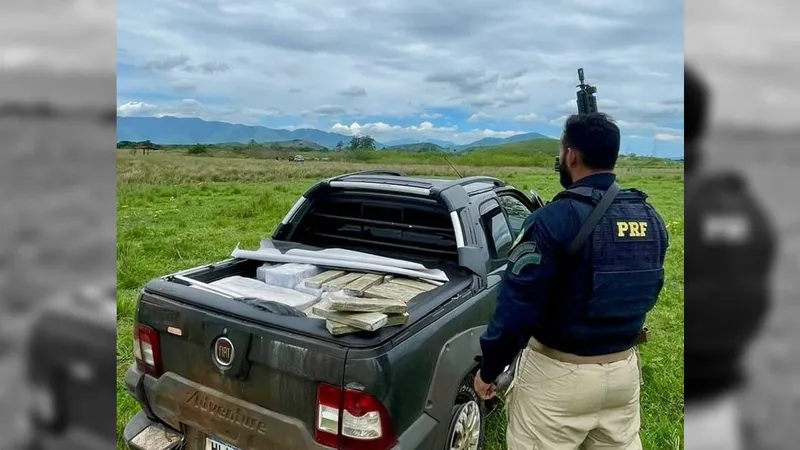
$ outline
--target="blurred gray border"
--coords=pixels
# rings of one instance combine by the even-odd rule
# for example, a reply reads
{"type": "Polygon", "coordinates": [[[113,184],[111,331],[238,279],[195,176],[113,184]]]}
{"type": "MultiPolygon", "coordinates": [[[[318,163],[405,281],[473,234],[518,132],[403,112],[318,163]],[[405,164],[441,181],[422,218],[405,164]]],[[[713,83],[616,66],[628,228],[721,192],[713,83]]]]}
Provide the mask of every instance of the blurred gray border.
{"type": "Polygon", "coordinates": [[[800,265],[800,205],[795,179],[800,173],[800,116],[796,113],[800,92],[796,84],[800,70],[800,59],[794,57],[800,41],[794,18],[800,7],[796,2],[770,0],[763,2],[705,0],[685,3],[685,58],[708,82],[713,92],[712,125],[703,146],[711,166],[732,168],[743,174],[777,229],[780,251],[773,280],[773,296],[768,321],[748,355],[748,370],[751,377],[742,402],[742,415],[746,434],[751,441],[749,448],[764,450],[797,449],[797,426],[800,422],[800,265]]]}
{"type": "MultiPolygon", "coordinates": [[[[22,448],[32,435],[25,420],[32,404],[26,367],[55,358],[41,351],[26,353],[30,341],[45,335],[41,330],[32,332],[32,326],[45,311],[61,311],[81,318],[98,317],[97,301],[107,310],[115,308],[116,174],[116,21],[115,8],[106,6],[87,12],[85,24],[78,9],[92,2],[46,0],[26,2],[5,2],[0,8],[0,137],[0,319],[0,448],[22,448]],[[56,69],[46,57],[28,67],[8,66],[9,57],[37,44],[41,53],[59,54],[62,66],[56,69]],[[20,17],[37,16],[40,22],[62,23],[50,36],[26,26],[20,17]],[[63,48],[66,33],[74,38],[75,47],[63,48]],[[76,8],[72,15],[65,16],[63,8],[76,8]],[[101,295],[90,292],[100,288],[101,295]]],[[[98,417],[116,417],[115,380],[101,379],[84,401],[98,417]]],[[[97,339],[115,339],[115,314],[105,314],[109,331],[97,339]]],[[[101,372],[115,373],[116,361],[110,354],[101,372]]],[[[60,315],[41,325],[45,331],[56,331],[60,315]]],[[[115,442],[115,428],[107,430],[109,443],[115,442]]],[[[86,333],[75,325],[65,333],[86,333]]]]}

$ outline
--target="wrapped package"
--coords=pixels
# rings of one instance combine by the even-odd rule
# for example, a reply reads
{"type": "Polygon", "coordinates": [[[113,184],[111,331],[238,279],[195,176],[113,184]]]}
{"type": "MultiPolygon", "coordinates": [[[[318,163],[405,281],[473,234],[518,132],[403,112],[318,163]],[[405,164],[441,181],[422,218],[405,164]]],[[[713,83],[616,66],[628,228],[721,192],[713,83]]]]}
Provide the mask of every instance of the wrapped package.
{"type": "MultiPolygon", "coordinates": [[[[332,320],[326,320],[326,329],[334,336],[356,333],[364,331],[362,329],[339,323],[332,320]]],[[[386,314],[387,318],[387,322],[383,326],[383,328],[388,327],[402,325],[406,324],[409,316],[407,312],[403,314],[386,314]]],[[[316,315],[314,318],[318,318],[316,315]]]]}
{"type": "Polygon", "coordinates": [[[327,270],[319,274],[309,278],[305,280],[304,284],[308,287],[317,289],[321,289],[323,284],[331,281],[335,279],[343,276],[347,274],[347,272],[340,270],[327,270]]]}
{"type": "Polygon", "coordinates": [[[364,297],[390,299],[407,303],[409,301],[418,295],[422,294],[424,291],[411,287],[406,284],[398,283],[397,278],[389,282],[373,286],[367,289],[364,293],[364,297]]]}
{"type": "MultiPolygon", "coordinates": [[[[327,301],[323,300],[313,307],[312,311],[315,316],[327,319],[326,326],[337,325],[346,325],[366,331],[376,331],[385,325],[389,319],[386,314],[370,312],[366,313],[352,313],[335,311],[327,301]]],[[[333,334],[338,334],[339,330],[328,329],[333,334]]]]}
{"type": "Polygon", "coordinates": [[[364,292],[368,289],[379,284],[383,283],[385,276],[377,274],[366,274],[345,286],[344,287],[344,292],[349,295],[355,297],[360,297],[364,296],[364,292]]]}
{"type": "Polygon", "coordinates": [[[407,305],[404,301],[395,299],[385,298],[355,297],[349,295],[343,290],[327,293],[322,297],[330,307],[331,310],[342,312],[362,312],[360,313],[374,312],[388,314],[403,314],[407,312],[407,305]]]}
{"type": "Polygon", "coordinates": [[[316,288],[308,287],[304,281],[294,287],[294,290],[303,293],[314,296],[315,298],[320,299],[324,291],[320,288],[316,288]]]}
{"type": "Polygon", "coordinates": [[[335,278],[329,281],[322,284],[322,288],[325,292],[329,292],[338,291],[343,289],[351,283],[357,280],[362,277],[365,273],[354,272],[350,272],[343,276],[335,278]]]}
{"type": "Polygon", "coordinates": [[[215,281],[209,284],[239,295],[245,297],[261,300],[275,302],[296,308],[300,310],[305,310],[315,304],[320,299],[311,295],[283,287],[270,285],[254,279],[238,276],[232,276],[215,281]]]}
{"type": "Polygon", "coordinates": [[[270,285],[293,289],[307,278],[312,277],[322,272],[318,267],[308,264],[289,263],[266,268],[262,272],[264,278],[263,282],[270,285]]]}
{"type": "Polygon", "coordinates": [[[270,263],[264,263],[264,264],[256,269],[256,279],[263,282],[265,281],[265,275],[264,271],[270,268],[275,266],[274,264],[270,263]]]}

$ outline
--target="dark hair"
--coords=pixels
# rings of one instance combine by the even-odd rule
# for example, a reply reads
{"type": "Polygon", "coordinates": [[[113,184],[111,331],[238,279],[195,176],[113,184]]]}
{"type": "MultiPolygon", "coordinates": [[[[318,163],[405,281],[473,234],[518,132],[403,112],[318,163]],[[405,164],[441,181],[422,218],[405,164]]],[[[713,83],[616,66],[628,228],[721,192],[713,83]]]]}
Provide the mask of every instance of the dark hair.
{"type": "Polygon", "coordinates": [[[617,125],[608,115],[601,113],[591,113],[587,114],[576,114],[569,117],[566,121],[562,138],[562,146],[569,147],[579,152],[585,165],[591,169],[604,170],[610,170],[614,168],[619,155],[620,141],[620,131],[617,125]]]}
{"type": "Polygon", "coordinates": [[[694,142],[702,135],[706,128],[709,93],[705,84],[693,69],[686,67],[685,70],[684,95],[685,111],[685,134],[686,142],[690,143],[694,142]]]}

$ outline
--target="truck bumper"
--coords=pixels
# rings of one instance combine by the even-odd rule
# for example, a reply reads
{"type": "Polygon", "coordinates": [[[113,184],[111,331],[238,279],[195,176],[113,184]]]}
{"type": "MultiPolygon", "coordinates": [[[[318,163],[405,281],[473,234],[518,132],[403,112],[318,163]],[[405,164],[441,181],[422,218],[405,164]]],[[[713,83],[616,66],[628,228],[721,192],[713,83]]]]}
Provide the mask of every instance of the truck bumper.
{"type": "Polygon", "coordinates": [[[140,411],[126,426],[123,433],[125,442],[128,448],[134,450],[170,450],[179,448],[184,444],[185,440],[184,436],[179,432],[163,424],[149,420],[143,411],[140,411]]]}
{"type": "MultiPolygon", "coordinates": [[[[151,420],[144,411],[140,411],[125,427],[124,436],[127,447],[133,450],[171,450],[181,448],[188,450],[204,450],[204,445],[199,446],[194,432],[189,439],[170,425],[158,420],[151,420]]],[[[268,429],[277,430],[286,441],[269,447],[290,450],[331,450],[331,448],[317,443],[305,425],[294,419],[270,412],[265,413],[252,410],[252,414],[258,414],[258,418],[264,421],[268,429]]],[[[144,375],[133,364],[126,374],[124,380],[125,387],[137,401],[144,406],[152,408],[155,417],[159,415],[160,406],[154,403],[155,393],[159,388],[159,383],[170,383],[170,390],[179,389],[178,385],[195,383],[172,374],[162,376],[160,380],[144,375]]],[[[423,413],[399,438],[398,443],[392,450],[419,450],[431,448],[439,423],[427,414],[423,413]]],[[[201,418],[187,415],[179,418],[180,422],[201,433],[208,428],[201,418]]],[[[201,436],[200,442],[205,442],[204,436],[201,436]]]]}

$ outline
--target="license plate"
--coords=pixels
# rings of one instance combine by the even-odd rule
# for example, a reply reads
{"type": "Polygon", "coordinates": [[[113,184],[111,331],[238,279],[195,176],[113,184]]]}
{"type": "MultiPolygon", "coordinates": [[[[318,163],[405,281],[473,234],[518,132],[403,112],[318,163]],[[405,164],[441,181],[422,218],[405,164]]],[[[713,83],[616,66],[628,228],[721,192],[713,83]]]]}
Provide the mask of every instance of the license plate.
{"type": "Polygon", "coordinates": [[[216,438],[207,437],[206,440],[205,450],[239,450],[239,449],[228,444],[223,442],[216,438]]]}

